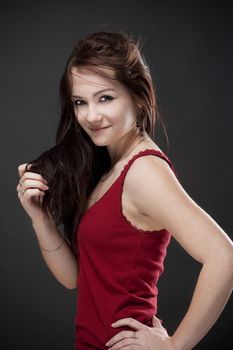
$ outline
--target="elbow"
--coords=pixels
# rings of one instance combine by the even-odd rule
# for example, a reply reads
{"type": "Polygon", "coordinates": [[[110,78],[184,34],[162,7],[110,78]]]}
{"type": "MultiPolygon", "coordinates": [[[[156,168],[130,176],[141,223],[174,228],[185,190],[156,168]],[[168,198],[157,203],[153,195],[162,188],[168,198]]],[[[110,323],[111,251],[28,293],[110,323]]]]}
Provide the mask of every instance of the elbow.
{"type": "Polygon", "coordinates": [[[222,259],[221,275],[224,277],[225,277],[226,284],[229,286],[230,292],[231,294],[233,287],[233,267],[232,269],[233,263],[233,254],[226,254],[222,259]]]}
{"type": "Polygon", "coordinates": [[[66,286],[67,289],[72,290],[77,288],[75,284],[75,286],[73,286],[69,285],[71,286],[66,286]]]}
{"type": "Polygon", "coordinates": [[[76,273],[68,278],[68,275],[66,279],[63,279],[63,284],[65,288],[70,290],[78,288],[77,287],[77,275],[76,273]]]}
{"type": "Polygon", "coordinates": [[[227,261],[228,265],[228,269],[230,274],[231,274],[232,279],[233,281],[233,267],[232,269],[233,265],[233,248],[231,254],[229,254],[228,259],[228,263],[227,261]]]}
{"type": "Polygon", "coordinates": [[[60,282],[65,288],[70,290],[78,288],[77,287],[77,282],[76,280],[72,281],[74,280],[63,281],[65,280],[60,280],[60,282]]]}
{"type": "Polygon", "coordinates": [[[225,252],[223,252],[223,256],[222,258],[225,264],[229,269],[232,273],[233,271],[232,267],[233,265],[233,245],[232,245],[225,250],[225,252]]]}
{"type": "Polygon", "coordinates": [[[221,267],[223,273],[225,273],[229,275],[233,278],[233,268],[232,270],[233,262],[233,246],[229,247],[228,248],[219,252],[218,257],[218,259],[216,255],[215,260],[216,263],[217,261],[218,266],[221,267]]]}
{"type": "Polygon", "coordinates": [[[70,290],[78,288],[77,287],[77,285],[75,284],[70,283],[72,284],[66,284],[68,283],[64,284],[63,282],[63,285],[65,288],[70,290]]]}
{"type": "Polygon", "coordinates": [[[217,246],[213,249],[211,250],[210,254],[208,254],[206,259],[204,260],[207,262],[216,262],[221,265],[219,266],[225,266],[226,268],[230,267],[232,271],[233,261],[233,243],[230,239],[223,242],[226,244],[221,244],[217,246]]]}

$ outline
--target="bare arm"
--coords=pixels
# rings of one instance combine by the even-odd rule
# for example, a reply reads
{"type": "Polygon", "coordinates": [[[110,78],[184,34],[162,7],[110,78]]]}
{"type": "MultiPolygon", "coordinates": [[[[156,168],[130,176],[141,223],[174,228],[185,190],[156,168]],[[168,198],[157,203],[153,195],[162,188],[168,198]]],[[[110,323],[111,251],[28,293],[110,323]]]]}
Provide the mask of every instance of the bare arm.
{"type": "Polygon", "coordinates": [[[46,221],[40,222],[33,222],[32,225],[35,231],[38,241],[40,247],[42,247],[41,252],[46,264],[58,281],[62,284],[68,289],[72,289],[76,288],[76,284],[78,273],[76,257],[65,240],[62,237],[61,233],[57,227],[52,222],[46,221]],[[57,246],[59,249],[56,250],[57,246]]]}
{"type": "Polygon", "coordinates": [[[175,350],[190,350],[202,339],[216,321],[223,309],[231,293],[233,286],[233,245],[231,240],[216,222],[188,196],[165,161],[157,157],[151,156],[149,157],[143,157],[134,162],[126,178],[135,205],[140,211],[149,216],[157,224],[159,224],[170,232],[173,236],[192,257],[203,265],[194,291],[191,303],[183,319],[171,338],[175,350]]]}
{"type": "Polygon", "coordinates": [[[76,282],[78,275],[78,268],[75,255],[67,243],[62,237],[61,233],[52,219],[42,209],[41,203],[43,202],[44,191],[49,190],[46,180],[39,174],[29,171],[25,172],[27,162],[18,166],[18,170],[20,178],[19,182],[16,188],[20,202],[24,209],[31,219],[33,228],[34,228],[43,257],[47,265],[53,274],[58,280],[61,283],[67,288],[72,289],[76,287],[76,282]]]}

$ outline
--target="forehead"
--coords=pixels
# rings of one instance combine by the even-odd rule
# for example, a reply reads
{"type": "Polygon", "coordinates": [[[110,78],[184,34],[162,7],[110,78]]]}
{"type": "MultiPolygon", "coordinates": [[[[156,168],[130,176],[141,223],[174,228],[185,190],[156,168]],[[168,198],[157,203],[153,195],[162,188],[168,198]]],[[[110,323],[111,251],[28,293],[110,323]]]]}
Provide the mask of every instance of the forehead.
{"type": "Polygon", "coordinates": [[[82,94],[80,92],[88,90],[94,91],[99,88],[107,88],[122,89],[123,85],[119,81],[115,79],[110,79],[114,77],[115,73],[112,69],[104,68],[98,68],[98,71],[100,71],[100,74],[90,69],[87,67],[72,67],[70,76],[71,80],[71,87],[73,92],[82,94]],[[102,72],[106,77],[101,74],[102,72]]]}

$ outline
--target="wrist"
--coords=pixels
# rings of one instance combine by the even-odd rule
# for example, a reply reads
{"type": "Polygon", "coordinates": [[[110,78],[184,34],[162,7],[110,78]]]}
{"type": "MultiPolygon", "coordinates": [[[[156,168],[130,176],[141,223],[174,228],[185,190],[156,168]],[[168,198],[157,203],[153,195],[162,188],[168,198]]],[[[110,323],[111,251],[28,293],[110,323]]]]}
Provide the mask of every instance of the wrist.
{"type": "Polygon", "coordinates": [[[50,218],[47,216],[39,219],[32,220],[32,225],[35,230],[38,229],[52,229],[56,228],[56,226],[54,220],[50,218]]]}
{"type": "Polygon", "coordinates": [[[174,339],[171,335],[169,338],[170,342],[170,349],[168,350],[179,350],[174,341],[174,339]]]}

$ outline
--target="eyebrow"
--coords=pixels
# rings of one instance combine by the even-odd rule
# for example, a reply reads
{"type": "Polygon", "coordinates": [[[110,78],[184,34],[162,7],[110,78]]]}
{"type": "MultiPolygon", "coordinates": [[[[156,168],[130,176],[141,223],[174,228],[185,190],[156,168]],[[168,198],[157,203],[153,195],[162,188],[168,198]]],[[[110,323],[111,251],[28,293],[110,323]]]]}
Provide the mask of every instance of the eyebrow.
{"type": "MultiPolygon", "coordinates": [[[[108,89],[104,89],[94,93],[93,95],[94,97],[99,94],[106,91],[112,91],[116,92],[117,91],[112,88],[106,88],[108,89]]],[[[82,98],[83,98],[83,97],[75,95],[71,95],[71,97],[82,98]]]]}

